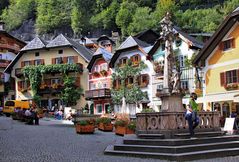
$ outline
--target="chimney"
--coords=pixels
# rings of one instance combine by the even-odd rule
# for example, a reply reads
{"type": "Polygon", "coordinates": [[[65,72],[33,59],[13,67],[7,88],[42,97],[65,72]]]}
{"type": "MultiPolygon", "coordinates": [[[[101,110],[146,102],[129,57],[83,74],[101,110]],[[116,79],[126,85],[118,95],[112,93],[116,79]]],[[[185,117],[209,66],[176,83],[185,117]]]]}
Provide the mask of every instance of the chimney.
{"type": "Polygon", "coordinates": [[[0,21],[0,31],[4,31],[5,29],[5,23],[2,21],[0,21]]]}

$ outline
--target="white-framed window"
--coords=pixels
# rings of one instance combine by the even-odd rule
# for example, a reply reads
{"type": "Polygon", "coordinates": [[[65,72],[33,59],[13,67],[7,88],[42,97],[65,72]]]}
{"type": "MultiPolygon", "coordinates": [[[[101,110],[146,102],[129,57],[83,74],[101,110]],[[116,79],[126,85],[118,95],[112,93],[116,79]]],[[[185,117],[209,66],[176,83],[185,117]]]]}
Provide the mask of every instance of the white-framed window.
{"type": "Polygon", "coordinates": [[[184,90],[188,90],[189,86],[188,88],[188,81],[181,81],[181,88],[184,90]]]}
{"type": "Polygon", "coordinates": [[[41,65],[41,60],[35,60],[34,63],[36,65],[41,65]]]}
{"type": "Polygon", "coordinates": [[[99,72],[99,65],[95,65],[94,70],[95,72],[99,72]]]}
{"type": "Polygon", "coordinates": [[[103,63],[103,65],[102,63],[100,68],[101,72],[102,70],[106,70],[107,72],[108,67],[107,63],[103,63]]]}
{"type": "Polygon", "coordinates": [[[90,83],[90,88],[91,90],[96,89],[96,85],[94,83],[90,83]]]}
{"type": "Polygon", "coordinates": [[[62,64],[63,62],[62,57],[57,57],[59,58],[55,58],[55,64],[62,64]]]}
{"type": "Polygon", "coordinates": [[[55,79],[51,79],[51,84],[60,84],[60,81],[62,81],[58,78],[53,78],[55,79]]]}
{"type": "Polygon", "coordinates": [[[163,90],[163,84],[158,84],[157,87],[157,91],[159,91],[163,90]]]}
{"type": "Polygon", "coordinates": [[[103,109],[102,104],[97,104],[96,107],[96,114],[102,114],[103,110],[102,107],[103,109]]]}
{"type": "Polygon", "coordinates": [[[107,114],[111,113],[111,108],[109,103],[105,103],[104,106],[104,112],[107,114]]]}
{"type": "Polygon", "coordinates": [[[30,65],[30,61],[24,61],[24,66],[29,66],[30,65]]]}
{"type": "Polygon", "coordinates": [[[73,56],[69,56],[67,59],[67,63],[69,64],[73,64],[74,62],[74,57],[73,56]]]}

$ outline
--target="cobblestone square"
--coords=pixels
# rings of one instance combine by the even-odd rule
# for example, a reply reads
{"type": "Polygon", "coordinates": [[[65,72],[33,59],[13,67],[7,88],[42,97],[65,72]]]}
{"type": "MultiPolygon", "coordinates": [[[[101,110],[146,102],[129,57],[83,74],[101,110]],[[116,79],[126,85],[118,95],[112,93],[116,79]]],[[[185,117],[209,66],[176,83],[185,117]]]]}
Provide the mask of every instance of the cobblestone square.
{"type": "MultiPolygon", "coordinates": [[[[119,140],[123,137],[117,136],[111,132],[103,132],[96,130],[94,134],[88,135],[82,135],[76,134],[75,130],[73,125],[70,125],[61,121],[50,119],[40,119],[40,125],[26,125],[25,123],[1,116],[0,119],[0,161],[3,162],[122,162],[126,161],[133,162],[147,162],[162,161],[164,160],[138,158],[134,157],[114,156],[104,155],[104,150],[109,144],[113,144],[117,140],[119,140]]],[[[239,161],[239,156],[235,157],[231,157],[214,159],[202,160],[200,161],[209,162],[215,162],[213,161],[221,162],[226,161],[235,162],[239,161]]]]}

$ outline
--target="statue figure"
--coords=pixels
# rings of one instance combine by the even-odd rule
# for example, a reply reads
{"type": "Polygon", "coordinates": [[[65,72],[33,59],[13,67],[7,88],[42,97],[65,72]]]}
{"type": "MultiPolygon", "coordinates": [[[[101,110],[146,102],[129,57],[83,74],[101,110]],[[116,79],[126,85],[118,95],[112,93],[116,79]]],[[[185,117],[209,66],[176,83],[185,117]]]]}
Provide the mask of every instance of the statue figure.
{"type": "Polygon", "coordinates": [[[173,93],[180,93],[180,77],[182,72],[177,72],[179,71],[175,70],[171,73],[173,73],[171,78],[172,92],[173,93]]]}

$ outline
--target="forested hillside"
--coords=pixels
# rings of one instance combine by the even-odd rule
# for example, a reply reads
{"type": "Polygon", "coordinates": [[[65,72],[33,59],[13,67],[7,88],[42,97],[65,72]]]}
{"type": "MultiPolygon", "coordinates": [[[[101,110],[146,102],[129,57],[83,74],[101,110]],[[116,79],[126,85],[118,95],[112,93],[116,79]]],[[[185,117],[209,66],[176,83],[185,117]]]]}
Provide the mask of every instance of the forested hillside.
{"type": "Polygon", "coordinates": [[[153,28],[157,30],[159,27],[159,23],[166,11],[171,11],[174,15],[173,21],[179,26],[189,32],[213,32],[218,26],[226,15],[231,12],[237,7],[239,6],[239,0],[0,0],[0,10],[1,18],[6,24],[7,30],[13,30],[17,28],[26,20],[33,19],[35,22],[35,26],[37,33],[41,34],[53,32],[54,30],[63,27],[71,27],[75,35],[80,35],[99,28],[111,31],[120,31],[123,36],[137,33],[145,29],[153,28]]]}

